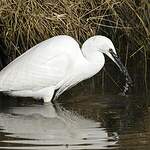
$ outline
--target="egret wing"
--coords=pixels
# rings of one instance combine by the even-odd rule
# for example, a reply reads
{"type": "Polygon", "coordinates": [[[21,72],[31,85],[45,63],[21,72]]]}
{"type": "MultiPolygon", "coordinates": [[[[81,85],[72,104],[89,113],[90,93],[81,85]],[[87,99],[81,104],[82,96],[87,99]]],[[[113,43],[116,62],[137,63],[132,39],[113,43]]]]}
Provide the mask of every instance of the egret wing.
{"type": "Polygon", "coordinates": [[[43,54],[43,53],[39,55],[37,52],[31,51],[27,53],[22,55],[21,57],[17,59],[0,72],[0,87],[3,91],[20,90],[36,90],[40,89],[44,87],[48,87],[57,85],[65,76],[67,72],[70,62],[69,56],[63,52],[65,51],[55,51],[51,50],[48,54],[43,54]]]}

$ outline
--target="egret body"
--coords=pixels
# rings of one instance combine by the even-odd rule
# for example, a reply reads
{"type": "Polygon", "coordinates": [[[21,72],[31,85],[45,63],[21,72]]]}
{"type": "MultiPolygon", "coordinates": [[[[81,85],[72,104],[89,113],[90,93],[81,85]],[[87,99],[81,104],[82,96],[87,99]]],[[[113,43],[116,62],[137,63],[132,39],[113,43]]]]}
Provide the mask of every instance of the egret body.
{"type": "Polygon", "coordinates": [[[56,98],[66,90],[71,87],[84,80],[93,76],[101,70],[105,63],[105,59],[103,53],[105,54],[117,64],[120,69],[126,76],[130,82],[130,78],[126,69],[122,64],[119,59],[116,53],[115,48],[111,40],[106,37],[98,35],[90,38],[86,40],[80,49],[79,45],[72,37],[64,35],[59,35],[61,36],[56,36],[42,42],[33,47],[17,58],[0,71],[0,91],[7,93],[10,95],[26,97],[32,97],[40,99],[40,98],[44,99],[44,102],[49,102],[52,98],[55,90],[57,90],[55,97],[56,98]]]}

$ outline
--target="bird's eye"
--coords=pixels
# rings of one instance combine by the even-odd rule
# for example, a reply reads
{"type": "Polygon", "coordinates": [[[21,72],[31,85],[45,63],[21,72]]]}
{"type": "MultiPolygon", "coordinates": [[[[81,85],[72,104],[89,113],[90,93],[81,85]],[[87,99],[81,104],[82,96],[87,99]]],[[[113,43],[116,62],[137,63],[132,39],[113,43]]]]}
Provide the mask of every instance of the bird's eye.
{"type": "Polygon", "coordinates": [[[110,48],[109,51],[111,53],[114,51],[110,48]]]}

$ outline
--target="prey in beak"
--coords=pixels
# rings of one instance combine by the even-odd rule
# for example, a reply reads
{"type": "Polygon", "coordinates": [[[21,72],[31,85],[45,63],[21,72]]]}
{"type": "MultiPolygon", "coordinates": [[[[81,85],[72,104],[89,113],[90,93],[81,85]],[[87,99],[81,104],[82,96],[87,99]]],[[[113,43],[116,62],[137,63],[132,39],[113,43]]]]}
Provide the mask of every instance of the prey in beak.
{"type": "Polygon", "coordinates": [[[121,72],[122,72],[126,79],[126,83],[125,88],[123,92],[123,94],[126,94],[127,90],[128,92],[128,87],[131,86],[133,86],[133,83],[131,78],[126,67],[123,65],[120,59],[116,53],[113,53],[115,52],[111,49],[109,49],[109,53],[111,54],[114,59],[115,62],[119,68],[121,72]]]}

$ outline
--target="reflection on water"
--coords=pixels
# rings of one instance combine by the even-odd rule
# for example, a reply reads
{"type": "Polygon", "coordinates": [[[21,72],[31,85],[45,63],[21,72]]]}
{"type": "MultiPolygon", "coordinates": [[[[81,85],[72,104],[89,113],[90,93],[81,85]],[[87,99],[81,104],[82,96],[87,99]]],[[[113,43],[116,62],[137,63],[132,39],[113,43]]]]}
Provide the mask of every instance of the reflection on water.
{"type": "Polygon", "coordinates": [[[54,104],[43,104],[40,102],[36,102],[32,100],[19,100],[8,97],[1,96],[0,103],[0,149],[41,149],[39,150],[48,149],[56,150],[61,149],[135,149],[139,149],[150,150],[150,117],[148,99],[140,97],[127,97],[108,95],[106,96],[98,95],[86,96],[70,98],[64,98],[60,99],[59,103],[57,102],[54,104]]]}

